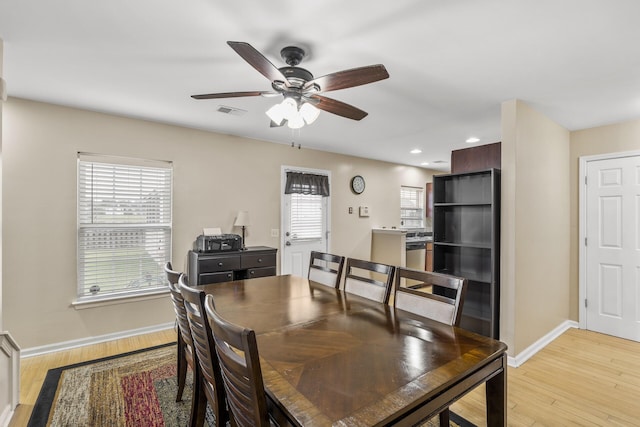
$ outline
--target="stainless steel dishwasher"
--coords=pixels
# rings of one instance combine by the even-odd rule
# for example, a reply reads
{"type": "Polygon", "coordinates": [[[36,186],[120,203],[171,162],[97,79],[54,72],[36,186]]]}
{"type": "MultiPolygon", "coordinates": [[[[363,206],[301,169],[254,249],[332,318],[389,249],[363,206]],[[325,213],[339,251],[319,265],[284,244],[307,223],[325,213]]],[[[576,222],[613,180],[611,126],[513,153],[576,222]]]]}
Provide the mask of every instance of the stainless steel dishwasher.
{"type": "Polygon", "coordinates": [[[432,232],[416,231],[408,231],[406,237],[406,264],[407,268],[425,271],[426,251],[426,243],[432,239],[432,232]]]}

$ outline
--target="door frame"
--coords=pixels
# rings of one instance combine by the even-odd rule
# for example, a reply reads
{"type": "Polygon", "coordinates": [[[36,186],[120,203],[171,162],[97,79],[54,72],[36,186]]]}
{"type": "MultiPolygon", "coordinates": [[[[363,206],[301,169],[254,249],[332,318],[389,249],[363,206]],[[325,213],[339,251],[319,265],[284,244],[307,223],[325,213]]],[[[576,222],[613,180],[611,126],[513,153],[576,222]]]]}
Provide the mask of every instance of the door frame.
{"type": "Polygon", "coordinates": [[[283,265],[284,252],[285,248],[285,237],[284,230],[286,225],[284,212],[285,204],[285,195],[284,193],[286,185],[286,172],[290,171],[295,172],[311,173],[321,175],[326,175],[328,178],[330,193],[327,199],[326,211],[326,251],[328,251],[331,246],[331,200],[333,192],[331,181],[331,171],[329,170],[308,168],[293,166],[283,165],[281,167],[281,179],[280,202],[280,265],[283,265]]]}
{"type": "Polygon", "coordinates": [[[586,197],[587,183],[586,181],[589,162],[596,161],[640,156],[640,151],[628,151],[622,152],[599,154],[597,155],[581,156],[579,160],[579,233],[578,246],[579,250],[578,267],[578,275],[579,293],[578,297],[579,313],[579,326],[582,330],[587,328],[587,316],[585,304],[587,293],[587,265],[586,261],[587,253],[585,244],[587,224],[587,202],[586,197]]]}

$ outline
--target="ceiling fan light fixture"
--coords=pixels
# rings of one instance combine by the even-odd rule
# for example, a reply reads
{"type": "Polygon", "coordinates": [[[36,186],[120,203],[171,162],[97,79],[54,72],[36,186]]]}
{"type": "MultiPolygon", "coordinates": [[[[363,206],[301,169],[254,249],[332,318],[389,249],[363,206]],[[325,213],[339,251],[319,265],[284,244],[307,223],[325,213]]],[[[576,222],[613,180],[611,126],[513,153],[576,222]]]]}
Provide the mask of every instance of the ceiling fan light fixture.
{"type": "Polygon", "coordinates": [[[274,122],[276,126],[281,126],[286,121],[287,126],[292,129],[298,129],[302,127],[306,124],[308,125],[314,122],[320,114],[320,110],[310,103],[302,102],[302,106],[298,107],[298,101],[291,97],[285,97],[285,99],[280,103],[274,105],[266,111],[266,115],[274,122]]]}

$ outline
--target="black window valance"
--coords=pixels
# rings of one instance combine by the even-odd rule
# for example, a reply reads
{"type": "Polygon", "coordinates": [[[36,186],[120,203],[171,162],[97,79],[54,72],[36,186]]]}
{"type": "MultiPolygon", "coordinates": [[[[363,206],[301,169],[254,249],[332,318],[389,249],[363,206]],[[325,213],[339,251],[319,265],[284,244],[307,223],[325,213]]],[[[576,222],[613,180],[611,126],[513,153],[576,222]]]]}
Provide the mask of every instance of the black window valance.
{"type": "Polygon", "coordinates": [[[326,197],[330,195],[328,177],[329,176],[297,172],[287,172],[287,176],[285,188],[285,194],[299,193],[309,195],[320,195],[326,197]]]}

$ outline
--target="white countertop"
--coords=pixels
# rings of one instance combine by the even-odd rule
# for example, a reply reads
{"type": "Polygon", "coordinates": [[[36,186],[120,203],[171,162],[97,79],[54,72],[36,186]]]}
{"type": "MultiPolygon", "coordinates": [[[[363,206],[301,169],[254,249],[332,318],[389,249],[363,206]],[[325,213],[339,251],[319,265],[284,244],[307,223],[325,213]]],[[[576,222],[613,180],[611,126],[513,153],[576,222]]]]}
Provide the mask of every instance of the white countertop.
{"type": "Polygon", "coordinates": [[[387,228],[373,228],[372,231],[373,233],[390,234],[406,234],[407,230],[400,229],[396,228],[397,229],[387,228]]]}

